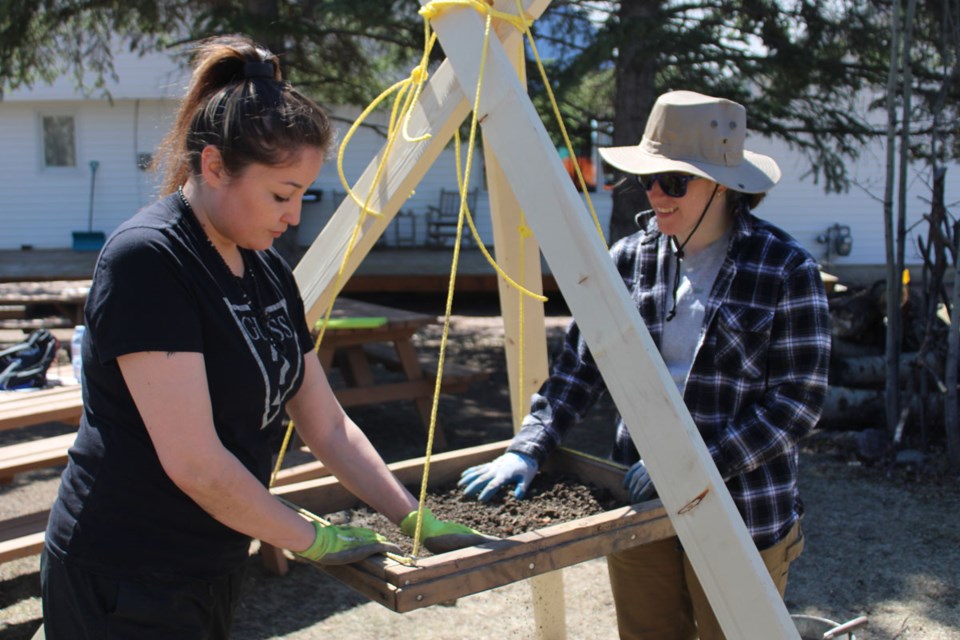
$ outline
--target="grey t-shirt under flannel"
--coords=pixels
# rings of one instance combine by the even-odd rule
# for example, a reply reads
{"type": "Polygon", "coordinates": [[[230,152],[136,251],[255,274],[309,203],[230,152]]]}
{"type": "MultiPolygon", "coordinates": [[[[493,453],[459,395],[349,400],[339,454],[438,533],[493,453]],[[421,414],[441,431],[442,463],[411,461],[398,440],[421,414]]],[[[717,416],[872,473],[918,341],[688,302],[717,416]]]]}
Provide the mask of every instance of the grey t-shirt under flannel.
{"type": "MultiPolygon", "coordinates": [[[[705,312],[711,290],[725,258],[729,244],[730,234],[729,229],[723,236],[696,253],[686,252],[685,256],[679,263],[681,273],[676,295],[676,314],[671,320],[664,322],[661,349],[661,355],[682,396],[695,353],[700,342],[705,312]]],[[[678,260],[669,260],[667,282],[673,282],[678,260]]]]}

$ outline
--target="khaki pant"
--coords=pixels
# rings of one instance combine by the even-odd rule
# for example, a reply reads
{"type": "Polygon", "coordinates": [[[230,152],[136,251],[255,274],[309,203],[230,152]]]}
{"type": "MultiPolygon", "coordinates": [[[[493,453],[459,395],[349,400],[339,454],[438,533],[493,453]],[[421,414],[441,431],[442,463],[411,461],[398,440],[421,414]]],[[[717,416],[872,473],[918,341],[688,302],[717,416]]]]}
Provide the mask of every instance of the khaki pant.
{"type": "MultiPolygon", "coordinates": [[[[674,537],[612,554],[607,558],[611,585],[616,609],[620,640],[692,640],[698,637],[702,640],[724,640],[724,636],[688,559],[680,547],[678,539],[674,537]]],[[[799,521],[781,542],[759,553],[782,598],[785,591],[790,564],[801,554],[804,543],[799,521]]]]}

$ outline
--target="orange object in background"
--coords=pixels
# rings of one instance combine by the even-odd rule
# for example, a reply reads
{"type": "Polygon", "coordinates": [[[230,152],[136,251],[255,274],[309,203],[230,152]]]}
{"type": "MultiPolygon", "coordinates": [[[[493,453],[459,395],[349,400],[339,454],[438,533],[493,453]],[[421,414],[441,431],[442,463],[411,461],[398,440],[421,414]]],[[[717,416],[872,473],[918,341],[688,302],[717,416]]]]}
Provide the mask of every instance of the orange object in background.
{"type": "MultiPolygon", "coordinates": [[[[578,156],[576,160],[588,191],[592,192],[596,190],[596,169],[590,157],[584,156],[578,156]]],[[[581,185],[576,173],[575,167],[571,158],[566,149],[560,149],[559,151],[563,165],[579,192],[581,189],[581,185]]]]}

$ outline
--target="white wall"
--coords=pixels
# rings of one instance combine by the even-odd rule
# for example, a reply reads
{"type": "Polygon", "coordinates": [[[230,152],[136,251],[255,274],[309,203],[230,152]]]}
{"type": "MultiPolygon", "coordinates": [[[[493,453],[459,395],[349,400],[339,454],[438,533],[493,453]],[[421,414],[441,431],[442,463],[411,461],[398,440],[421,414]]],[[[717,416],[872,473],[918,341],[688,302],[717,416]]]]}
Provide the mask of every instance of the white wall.
{"type": "MultiPolygon", "coordinates": [[[[4,95],[4,102],[62,100],[72,101],[85,98],[104,99],[107,91],[113,99],[178,99],[183,93],[189,80],[188,69],[181,66],[179,59],[167,53],[153,52],[141,55],[127,51],[127,45],[118,41],[112,45],[114,66],[118,80],[105,76],[103,88],[88,90],[86,95],[78,89],[72,75],[60,76],[51,83],[44,83],[28,88],[20,88],[4,95]]],[[[92,85],[93,77],[89,74],[85,75],[86,84],[92,85]]]]}
{"type": "MultiPolygon", "coordinates": [[[[452,142],[443,152],[408,198],[402,209],[412,211],[417,215],[417,237],[420,244],[425,241],[425,217],[428,206],[437,205],[441,189],[453,190],[457,188],[455,154],[452,142]]],[[[367,126],[357,130],[349,142],[344,159],[344,174],[348,182],[353,185],[385,143],[385,136],[367,126]]],[[[471,188],[479,186],[476,211],[472,211],[475,223],[486,243],[492,242],[492,229],[489,213],[489,203],[483,179],[482,153],[477,152],[472,163],[470,182],[471,188]]],[[[325,191],[319,210],[324,223],[329,217],[335,204],[331,198],[331,191],[345,191],[338,175],[336,154],[332,154],[322,169],[315,186],[325,191]]],[[[352,108],[337,108],[338,119],[334,121],[338,145],[343,141],[350,127],[350,123],[359,115],[359,111],[352,108]],[[340,123],[340,118],[348,121],[340,123]]],[[[306,218],[300,223],[306,233],[301,234],[301,244],[309,244],[307,235],[318,232],[322,226],[306,218]]],[[[385,115],[377,113],[370,117],[367,122],[371,124],[383,124],[385,115]]],[[[389,245],[394,243],[395,236],[392,226],[386,230],[385,238],[389,245]]],[[[314,216],[316,209],[306,206],[303,216],[314,216]]],[[[362,201],[366,193],[356,193],[362,201]]],[[[466,140],[462,140],[463,150],[465,154],[466,140]]]]}
{"type": "MultiPolygon", "coordinates": [[[[86,230],[91,186],[90,160],[100,161],[95,186],[93,229],[108,232],[153,198],[157,178],[136,168],[137,153],[152,153],[166,130],[188,78],[187,72],[165,53],[142,57],[120,52],[115,60],[120,82],[108,82],[113,102],[99,97],[83,99],[74,88],[71,79],[61,78],[51,85],[13,92],[0,103],[0,205],[0,249],[18,248],[26,243],[38,248],[70,248],[72,230],[86,230]],[[77,167],[70,169],[43,168],[40,119],[42,115],[74,114],[77,128],[77,167]]],[[[837,265],[882,264],[885,260],[882,208],[884,153],[880,141],[866,150],[859,161],[848,168],[855,184],[846,194],[825,194],[821,186],[802,176],[809,171],[800,154],[775,141],[751,135],[747,148],[776,157],[785,176],[756,212],[793,234],[816,258],[823,258],[826,249],[816,239],[835,223],[851,226],[853,241],[852,255],[834,259],[837,265]]],[[[437,204],[440,188],[457,188],[452,143],[436,162],[402,208],[418,213],[417,239],[422,243],[425,232],[423,218],[429,205],[437,204]]],[[[332,190],[343,191],[336,169],[335,157],[329,158],[315,185],[326,193],[319,205],[305,205],[302,244],[309,244],[309,235],[318,232],[333,210],[332,190]]],[[[383,136],[367,128],[360,129],[352,140],[345,159],[345,175],[350,182],[356,179],[383,144],[383,136]]],[[[493,241],[487,194],[483,185],[482,155],[476,154],[470,186],[481,186],[475,218],[485,244],[493,241]]],[[[922,166],[911,171],[908,227],[929,210],[929,191],[922,166]]],[[[960,164],[949,166],[946,201],[955,217],[960,199],[960,164]]],[[[591,195],[605,232],[610,214],[610,193],[602,191],[591,195]]],[[[341,140],[359,109],[337,109],[347,123],[334,121],[341,140]]],[[[917,263],[915,235],[909,237],[907,262],[917,263]]],[[[394,243],[394,229],[387,229],[386,242],[394,243]]]]}
{"type": "Polygon", "coordinates": [[[71,101],[0,102],[0,188],[5,195],[0,201],[0,248],[7,249],[30,245],[36,248],[66,248],[72,246],[72,231],[87,231],[91,205],[91,187],[93,191],[93,213],[92,230],[109,232],[154,197],[158,177],[137,168],[138,153],[153,153],[167,127],[175,105],[174,100],[115,100],[112,105],[104,100],[71,101]],[[76,120],[76,167],[44,167],[40,119],[46,115],[72,115],[76,120]],[[95,180],[90,165],[91,160],[99,162],[95,180]]]}
{"type": "MultiPolygon", "coordinates": [[[[755,212],[780,226],[797,238],[816,258],[823,259],[827,247],[817,242],[817,237],[835,223],[850,226],[853,239],[851,255],[837,258],[832,262],[841,265],[885,264],[885,243],[882,200],[884,191],[885,155],[883,144],[878,142],[865,149],[858,161],[848,165],[851,181],[850,191],[843,194],[825,194],[821,184],[814,184],[811,177],[802,178],[809,170],[800,154],[780,142],[754,136],[747,139],[747,148],[773,156],[779,162],[784,177],[755,212]]],[[[929,168],[915,164],[908,173],[907,228],[911,226],[930,210],[929,168]]],[[[948,166],[945,200],[954,217],[960,215],[960,164],[953,163],[948,166]]],[[[906,254],[908,265],[921,262],[916,247],[917,233],[926,238],[926,225],[922,224],[908,234],[906,254]]]]}

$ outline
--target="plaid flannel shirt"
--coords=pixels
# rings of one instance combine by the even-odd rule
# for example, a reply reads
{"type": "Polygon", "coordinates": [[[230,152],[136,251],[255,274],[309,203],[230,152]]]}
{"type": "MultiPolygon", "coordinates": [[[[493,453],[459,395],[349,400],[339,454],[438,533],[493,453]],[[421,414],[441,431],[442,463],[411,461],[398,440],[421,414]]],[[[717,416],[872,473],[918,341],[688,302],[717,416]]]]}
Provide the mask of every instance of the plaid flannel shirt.
{"type": "MultiPolygon", "coordinates": [[[[759,550],[779,542],[803,512],[797,489],[798,440],[818,422],[826,392],[830,342],[828,306],[817,263],[793,238],[772,225],[742,210],[736,217],[727,255],[713,286],[683,396],[684,401],[759,550]]],[[[549,379],[532,399],[531,411],[508,449],[530,455],[542,464],[569,428],[579,421],[607,389],[575,322],[568,328],[562,352],[556,359],[549,379]]],[[[665,311],[669,305],[670,284],[665,276],[671,255],[668,241],[649,214],[637,217],[642,230],[616,243],[610,253],[655,343],[660,347],[665,311]]],[[[623,421],[619,416],[612,459],[630,465],[640,458],[623,421]]]]}

